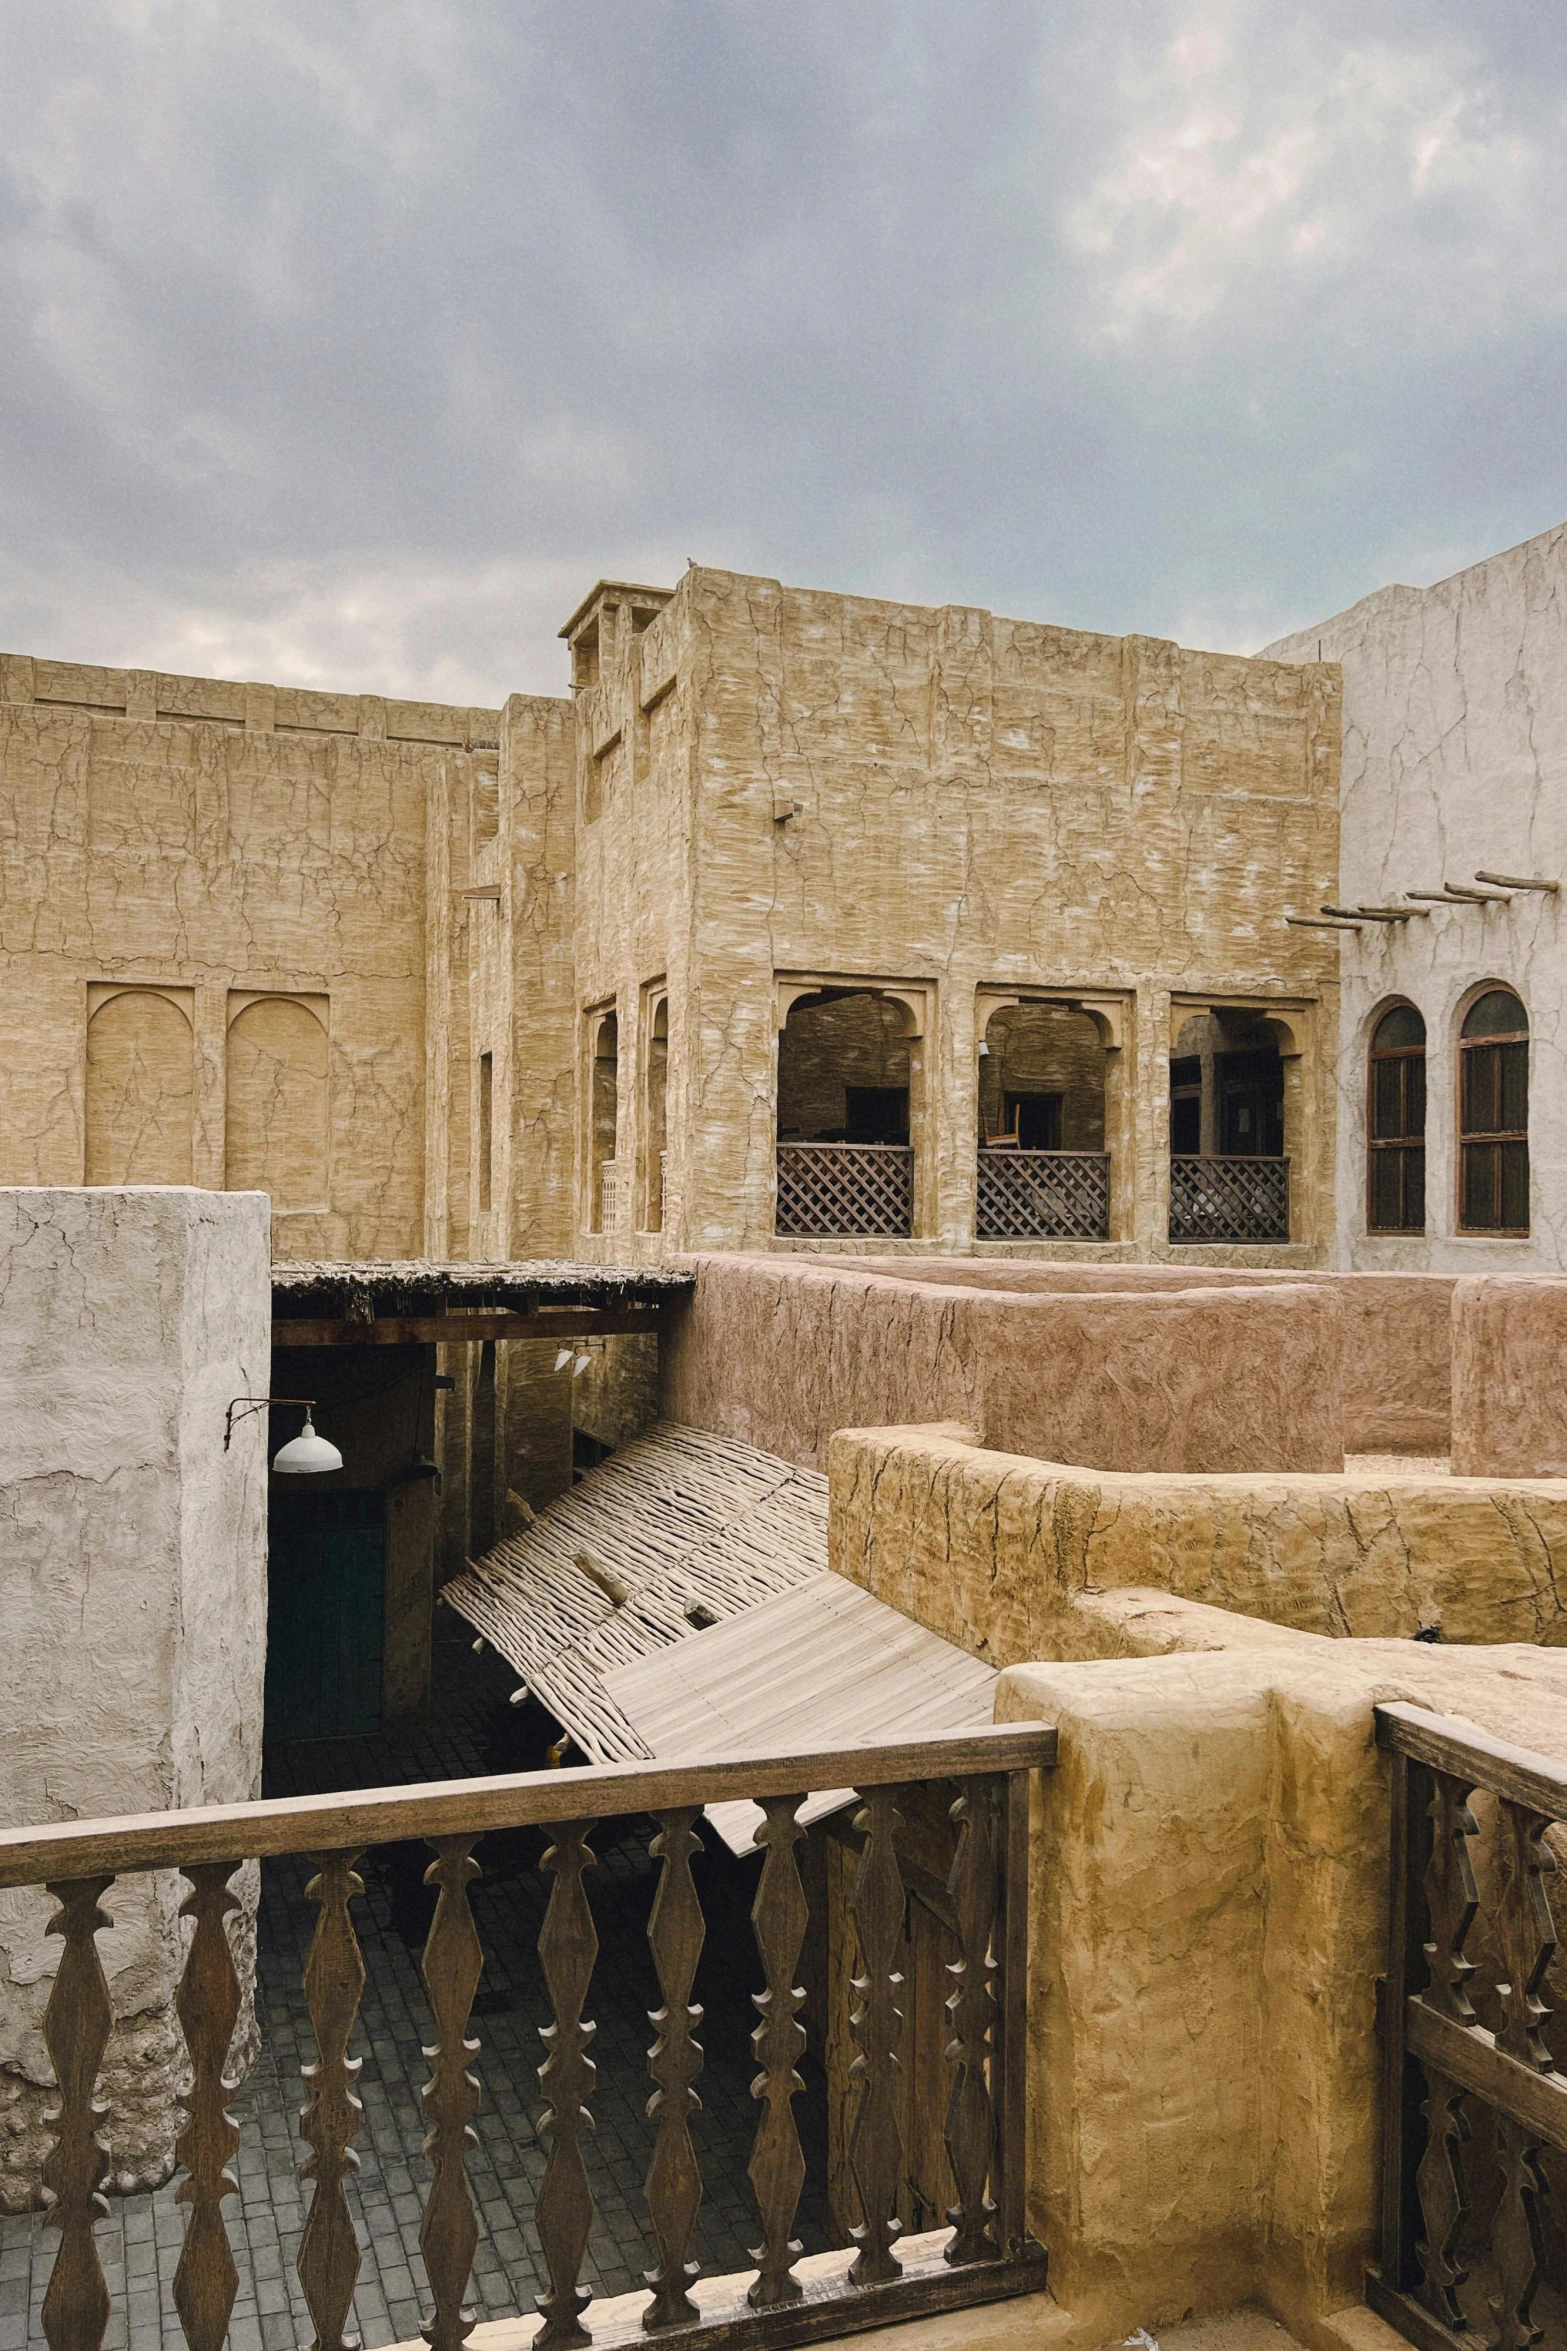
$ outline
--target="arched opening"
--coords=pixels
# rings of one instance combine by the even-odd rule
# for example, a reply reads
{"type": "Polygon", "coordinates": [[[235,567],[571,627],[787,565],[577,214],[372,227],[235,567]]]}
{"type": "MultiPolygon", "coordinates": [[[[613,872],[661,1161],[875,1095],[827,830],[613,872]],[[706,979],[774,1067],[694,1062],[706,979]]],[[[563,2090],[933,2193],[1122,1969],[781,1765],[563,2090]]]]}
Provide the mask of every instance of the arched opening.
{"type": "Polygon", "coordinates": [[[617,1225],[616,1146],[618,1111],[618,1020],[613,1010],[601,1016],[595,1029],[590,1081],[589,1230],[611,1233],[617,1225]]]}
{"type": "Polygon", "coordinates": [[[1368,1193],[1367,1224],[1372,1233],[1420,1233],[1425,1227],[1426,1030],[1423,1018],[1413,1005],[1401,1002],[1384,1011],[1374,1027],[1368,1062],[1368,1193]]]}
{"type": "Polygon", "coordinates": [[[1276,1243],[1289,1239],[1288,1159],[1285,1154],[1285,1072],[1277,1025],[1259,1010],[1226,1007],[1192,1015],[1181,1024],[1170,1063],[1171,1202],[1169,1236],[1172,1243],[1276,1243]]]}
{"type": "Polygon", "coordinates": [[[913,1204],[912,1087],[917,1062],[909,1008],[901,999],[872,990],[825,989],[794,1000],[779,1036],[777,1232],[801,1237],[910,1234],[913,1204]]]}
{"type": "Polygon", "coordinates": [[[1527,1235],[1529,1227],[1528,1088],[1528,1016],[1520,1000],[1510,989],[1489,987],[1472,1002],[1462,1022],[1459,1046],[1459,1229],[1464,1232],[1527,1235]]]}
{"type": "Polygon", "coordinates": [[[999,1006],[990,1016],[981,1042],[978,1079],[979,1137],[976,1230],[977,1238],[1108,1239],[1110,1207],[1109,1159],[1106,1150],[1106,1046],[1099,1021],[1065,1003],[1033,1002],[999,1006]]]}
{"type": "Polygon", "coordinates": [[[644,1208],[643,1229],[654,1232],[662,1230],[664,1215],[664,1182],[667,1133],[668,1002],[667,997],[658,999],[653,1009],[645,1075],[645,1135],[644,1208]]]}

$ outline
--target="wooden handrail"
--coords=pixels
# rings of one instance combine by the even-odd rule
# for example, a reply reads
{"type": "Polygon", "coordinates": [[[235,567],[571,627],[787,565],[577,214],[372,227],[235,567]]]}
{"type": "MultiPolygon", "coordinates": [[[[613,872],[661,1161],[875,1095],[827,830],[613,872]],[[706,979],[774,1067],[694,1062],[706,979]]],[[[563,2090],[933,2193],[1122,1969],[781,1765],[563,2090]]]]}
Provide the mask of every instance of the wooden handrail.
{"type": "Polygon", "coordinates": [[[109,1818],[0,1831],[0,1888],[159,1868],[354,1849],[411,1838],[433,1839],[564,1820],[582,1820],[846,1786],[864,1787],[1049,1767],[1056,1762],[1057,1734],[1053,1726],[1007,1724],[893,1744],[687,1761],[602,1765],[109,1818]]]}
{"type": "Polygon", "coordinates": [[[1431,1768],[1464,1775],[1480,1786],[1555,1818],[1567,1807],[1567,1763],[1500,1741],[1472,1725],[1405,1702],[1386,1702],[1375,1707],[1377,1745],[1402,1753],[1431,1768]]]}

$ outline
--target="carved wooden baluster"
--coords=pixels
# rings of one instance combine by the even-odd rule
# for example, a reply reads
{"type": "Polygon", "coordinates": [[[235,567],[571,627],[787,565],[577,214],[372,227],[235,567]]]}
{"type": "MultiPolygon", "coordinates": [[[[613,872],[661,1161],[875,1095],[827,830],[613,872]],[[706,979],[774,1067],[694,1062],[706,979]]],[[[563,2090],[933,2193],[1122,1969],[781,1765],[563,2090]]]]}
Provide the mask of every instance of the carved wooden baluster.
{"type": "Polygon", "coordinates": [[[751,1997],[761,2019],[751,2036],[754,2055],[762,2069],[751,2083],[752,2096],[766,2102],[748,2167],[761,2218],[764,2243],[751,2249],[760,2271],[747,2294],[752,2308],[763,2309],[799,2302],[803,2289],[792,2268],[803,2248],[791,2233],[807,2170],[791,2101],[804,2086],[796,2064],[806,2045],[806,2035],[796,2016],[806,1994],[795,1982],[807,1924],[807,1905],[794,1848],[804,1834],[796,1817],[803,1795],[761,1798],[764,1820],[756,1839],[766,1854],[751,1914],[767,1988],[751,1997]]]}
{"type": "Polygon", "coordinates": [[[1500,2009],[1496,2048],[1538,2071],[1549,2072],[1554,2062],[1541,2034],[1550,2011],[1537,1996],[1556,1948],[1556,1937],[1544,1880],[1556,1871],[1556,1858],[1543,1840],[1550,1819],[1518,1803],[1503,1799],[1498,1802],[1498,1829],[1502,1858],[1502,1874],[1496,1931],[1504,1977],[1497,1986],[1500,2009]]]}
{"type": "Polygon", "coordinates": [[[425,1882],[440,1889],[421,1964],[436,2028],[435,2044],[422,2051],[432,2070],[420,2098],[430,2124],[423,2152],[433,2160],[434,2176],[421,2227],[420,2246],[434,2300],[434,2314],[422,2331],[434,2351],[458,2351],[476,2323],[476,2313],[463,2305],[478,2241],[478,2225],[465,2168],[466,2151],[478,2143],[470,2121],[480,2102],[479,2083],[468,2062],[478,2054],[479,2041],[467,2037],[467,2026],[483,1968],[483,1955],[467,1891],[480,1870],[471,1853],[473,1835],[431,1840],[437,1857],[425,1873],[425,1882]]]}
{"type": "Polygon", "coordinates": [[[946,2004],[954,2035],[945,2054],[957,2068],[943,2129],[958,2199],[947,2215],[955,2228],[944,2257],[953,2264],[999,2257],[994,2201],[986,2194],[996,2149],[996,2118],[987,2079],[991,2027],[996,2016],[994,1939],[1000,1886],[995,1785],[991,1778],[966,1779],[950,1812],[960,1831],[948,1884],[956,1914],[961,1958],[948,1969],[956,1985],[946,2004]]]}
{"type": "Polygon", "coordinates": [[[1474,1784],[1433,1769],[1429,1811],[1433,1842],[1424,1880],[1431,1929],[1424,1948],[1431,1979],[1422,1996],[1427,2003],[1463,2025],[1476,2021],[1467,1986],[1474,1969],[1463,1948],[1477,1911],[1478,1897],[1469,1844],[1478,1827],[1468,1801],[1474,1784]]]}
{"type": "Polygon", "coordinates": [[[857,2053],[850,2070],[861,2092],[850,2135],[849,2161],[864,2217],[852,2233],[860,2249],[848,2275],[856,2286],[896,2279],[903,2267],[890,2250],[901,2226],[896,2216],[902,2173],[902,2139],[897,2107],[898,2046],[902,2017],[896,2003],[906,1901],[894,1842],[900,1819],[894,1786],[857,1790],[862,1806],[853,1824],[865,1837],[849,1901],[865,1973],[852,1979],[860,2002],[850,2017],[857,2053]]]}
{"type": "Polygon", "coordinates": [[[300,2117],[300,2134],[314,2150],[300,2175],[316,2184],[297,2260],[298,2275],[316,2328],[314,2351],[354,2351],[359,2338],[344,2334],[361,2259],[343,2183],[360,2165],[352,2145],[363,2110],[353,2090],[361,2064],[346,2053],[365,1984],[365,1969],[350,1913],[350,1901],[365,1890],[355,1870],[356,1851],[318,1856],[318,1872],[305,1891],[321,1907],[304,1975],[304,1988],[318,2055],[316,2064],[301,2069],[311,2091],[300,2117]]]}
{"type": "MultiPolygon", "coordinates": [[[[1554,2064],[1542,2032],[1550,2011],[1538,1996],[1557,1945],[1545,1881],[1557,1868],[1555,1856],[1543,1841],[1549,1818],[1517,1802],[1498,1799],[1498,1834],[1502,1861],[1500,1894],[1495,1926],[1503,1974],[1496,1987],[1499,2004],[1496,2048],[1537,2071],[1549,2072],[1554,2064]]],[[[1497,2351],[1527,2351],[1543,2337],[1530,2312],[1544,2266],[1544,2214],[1549,2190],[1540,2164],[1542,2142],[1513,2118],[1495,2115],[1497,2157],[1503,2174],[1503,2193],[1491,2228],[1499,2291],[1489,2305],[1497,2326],[1497,2351]]]]}
{"type": "Polygon", "coordinates": [[[1505,2186],[1492,2223],[1491,2236],[1499,2293],[1490,2299],[1490,2309],[1497,2326],[1496,2351],[1529,2351],[1541,2341],[1543,2330],[1532,2322],[1531,2307],[1544,2270],[1545,2250],[1543,2219],[1549,2191],[1539,2163],[1542,2143],[1523,2124],[1498,2112],[1495,2116],[1496,2148],[1505,2186]]]}
{"type": "Polygon", "coordinates": [[[546,2165],[536,2204],[536,2218],[551,2289],[537,2299],[544,2321],[530,2351],[552,2351],[592,2340],[579,2315],[592,2294],[577,2284],[595,2210],[581,2147],[583,2128],[592,2124],[584,2101],[593,2089],[597,2069],[586,2053],[596,2027],[581,2016],[598,1947],[582,1874],[596,1860],[585,1841],[593,1823],[583,1821],[555,1824],[555,1843],[544,1856],[543,1867],[555,1877],[538,1946],[555,2022],[540,2032],[550,2051],[538,2077],[550,2102],[540,2126],[549,2146],[546,2165]]]}
{"type": "MultiPolygon", "coordinates": [[[[1433,1769],[1430,1804],[1431,1848],[1424,1879],[1430,1927],[1424,1949],[1430,1978],[1422,2000],[1460,2024],[1475,2022],[1467,1987],[1474,1968],[1463,1948],[1477,1911],[1478,1898],[1469,1845],[1478,1828],[1468,1801],[1474,1784],[1433,1769]]],[[[1422,2107],[1428,2126],[1427,2143],[1415,2176],[1422,2228],[1417,2247],[1426,2305],[1448,2325],[1466,2325],[1456,2292],[1469,2273],[1456,2254],[1467,2205],[1463,2151],[1472,2137],[1461,2086],[1432,2069],[1426,2068],[1427,2094],[1422,2107]]]]}
{"type": "Polygon", "coordinates": [[[649,2053],[649,2072],[656,2086],[647,2111],[659,2127],[647,2184],[649,2216],[659,2251],[659,2267],[644,2274],[654,2293],[642,2321],[648,2330],[696,2320],[699,2314],[687,2291],[700,2266],[688,2253],[703,2188],[689,2129],[689,2114],[701,2104],[693,2086],[703,2064],[703,2052],[693,2035],[703,2012],[689,2000],[704,1937],[704,1919],[690,1871],[691,1857],[703,1848],[694,1828],[699,1807],[663,1812],[649,1851],[662,1865],[648,1931],[664,2005],[649,2014],[659,2036],[649,2053]]]}
{"type": "Polygon", "coordinates": [[[97,1905],[113,1879],[105,1875],[49,1883],[47,1891],[59,1905],[47,1933],[64,1936],[65,1946],[45,2010],[43,2032],[61,2099],[46,2119],[58,2127],[41,2172],[50,2200],[46,2224],[62,2235],[42,2309],[43,2328],[52,2351],[99,2351],[110,2315],[110,2299],[94,2236],[94,2222],[108,2213],[107,2200],[98,2192],[109,2167],[108,2151],[96,2128],[107,2112],[92,2096],[113,2021],[113,2009],[94,1937],[113,1922],[97,1905]]]}
{"type": "Polygon", "coordinates": [[[173,2298],[190,2351],[222,2351],[237,2290],[238,2275],[221,2204],[238,2186],[228,2167],[240,2144],[240,2133],[226,2103],[238,2084],[224,2072],[240,2010],[241,1988],[224,1920],[240,1906],[229,1885],[232,1862],[188,1866],[184,1873],[193,1890],[181,1905],[181,1916],[194,1919],[194,1930],[175,2002],[192,2065],[192,2085],[186,2101],[187,2119],[177,2143],[177,2156],[187,2175],[177,2190],[177,2200],[192,2207],[173,2284],[173,2298]]]}
{"type": "Polygon", "coordinates": [[[1421,2107],[1428,2126],[1427,2142],[1415,2176],[1422,2231],[1415,2246],[1423,2281],[1421,2295],[1434,2314],[1450,2326],[1462,2328],[1467,2324],[1456,2292],[1469,2273],[1457,2257],[1458,2240],[1468,2211],[1462,2150],[1472,2138],[1461,2087],[1446,2077],[1427,2067],[1427,2095],[1421,2107]]]}

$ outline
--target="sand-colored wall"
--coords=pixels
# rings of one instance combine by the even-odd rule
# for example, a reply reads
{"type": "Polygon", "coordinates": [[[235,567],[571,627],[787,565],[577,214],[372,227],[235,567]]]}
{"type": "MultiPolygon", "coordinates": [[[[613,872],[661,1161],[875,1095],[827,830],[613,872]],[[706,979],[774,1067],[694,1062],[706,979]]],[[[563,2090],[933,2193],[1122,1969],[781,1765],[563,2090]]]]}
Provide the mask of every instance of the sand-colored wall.
{"type": "Polygon", "coordinates": [[[1344,1440],[1346,1451],[1439,1454],[1448,1450],[1451,1420],[1451,1310],[1454,1276],[1420,1274],[1339,1274],[1302,1269],[1283,1274],[1247,1268],[1106,1266],[1032,1262],[998,1253],[985,1256],[922,1259],[822,1256],[815,1261],[898,1279],[1041,1294],[1122,1291],[1133,1294],[1172,1289],[1305,1282],[1330,1288],[1341,1299],[1344,1316],[1344,1440]]]}
{"type": "Polygon", "coordinates": [[[1094,1653],[1097,1613],[1085,1633],[1078,1614],[1084,1599],[1124,1590],[1155,1591],[1306,1633],[1339,1638],[1405,1637],[1436,1629],[1445,1643],[1567,1642],[1567,1481],[1262,1475],[1207,1476],[1097,1472],[976,1446],[954,1431],[882,1428],[839,1431],[829,1447],[831,1561],[836,1570],[948,1639],[1002,1666],[1040,1657],[1094,1653]]]}
{"type": "MultiPolygon", "coordinates": [[[[225,1450],[225,1411],[238,1394],[267,1394],[271,1310],[265,1198],[149,1188],[0,1191],[0,1818],[9,1826],[244,1800],[259,1793],[266,1593],[264,1416],[243,1421],[225,1450]]],[[[176,1886],[132,1877],[105,1899],[116,1930],[102,1945],[117,2017],[100,2083],[114,2183],[126,2189],[168,2177],[178,2116],[172,2094],[186,2059],[172,2001],[181,1945],[176,1886]]],[[[45,1935],[51,1907],[41,1891],[0,1894],[0,2207],[33,2201],[55,2093],[40,2024],[61,1947],[45,1935]]],[[[249,1981],[256,1887],[249,1883],[235,1947],[249,1981]]]]}
{"type": "MultiPolygon", "coordinates": [[[[576,692],[578,1008],[616,1005],[623,1063],[616,1165],[638,1164],[646,1145],[641,1059],[623,1069],[643,992],[657,979],[670,987],[668,1247],[751,1248],[772,1240],[779,986],[872,979],[911,990],[923,1010],[911,1060],[919,1244],[960,1243],[973,1236],[979,1037],[1018,990],[1103,998],[1115,1033],[1107,1140],[1116,1161],[1115,1243],[1144,1255],[1167,1255],[1168,1063],[1172,1024],[1218,1000],[1273,1010],[1286,1022],[1298,1256],[1310,1261],[1326,1247],[1336,969],[1333,944],[1282,919],[1330,892],[1337,865],[1337,676],[1008,620],[977,609],[905,607],[693,567],[643,629],[635,626],[638,591],[607,585],[578,618],[596,642],[576,692]]],[[[657,1251],[633,1211],[593,1245],[604,1255],[657,1251]]],[[[579,1164],[578,1228],[588,1246],[587,1197],[579,1164]]]]}
{"type": "Polygon", "coordinates": [[[1453,1310],[1453,1465],[1455,1472],[1477,1476],[1567,1477],[1567,1278],[1494,1275],[1457,1282],[1453,1310]]]}
{"type": "Polygon", "coordinates": [[[372,1257],[416,1253],[424,1240],[427,867],[430,801],[496,769],[497,712],[472,710],[0,656],[0,1182],[42,1184],[178,1180],[272,1194],[277,1255],[372,1257]]]}
{"type": "Polygon", "coordinates": [[[1114,1469],[1341,1468],[1342,1309],[1330,1290],[1292,1285],[1143,1294],[1030,1295],[876,1278],[792,1256],[697,1257],[695,1297],[674,1314],[664,1348],[662,1415],[744,1439],[791,1460],[823,1467],[835,1429],[949,1418],[979,1428],[990,1443],[1114,1469]]]}
{"type": "MultiPolygon", "coordinates": [[[[1052,2300],[1081,2342],[1107,2341],[1247,2299],[1259,2301],[1314,2347],[1390,2340],[1363,2312],[1363,2275],[1372,2250],[1378,2150],[1376,1980],[1385,1963],[1388,1814],[1385,1765],[1373,1742],[1374,1703],[1402,1697],[1563,1759],[1567,1661],[1514,1647],[1462,1652],[1407,1643],[1289,1642],[1251,1652],[1019,1667],[1002,1677],[997,1717],[1057,1724],[1061,1762],[1037,1784],[1031,1960],[1030,2217],[1051,2254],[1052,2300]]],[[[1017,2311],[1011,2341],[1048,2340],[1057,2323],[1049,2303],[1017,2311]]]]}

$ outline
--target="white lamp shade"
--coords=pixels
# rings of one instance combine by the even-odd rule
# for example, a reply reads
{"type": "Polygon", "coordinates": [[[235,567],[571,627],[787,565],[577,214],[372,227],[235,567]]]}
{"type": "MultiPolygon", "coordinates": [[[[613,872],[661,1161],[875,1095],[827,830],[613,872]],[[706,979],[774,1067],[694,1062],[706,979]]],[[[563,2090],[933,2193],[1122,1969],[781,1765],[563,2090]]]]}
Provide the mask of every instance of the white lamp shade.
{"type": "Polygon", "coordinates": [[[285,1474],[308,1474],[334,1472],[343,1468],[343,1458],[339,1449],[314,1430],[311,1415],[307,1410],[303,1429],[299,1435],[282,1446],[272,1460],[273,1471],[285,1474]]]}

